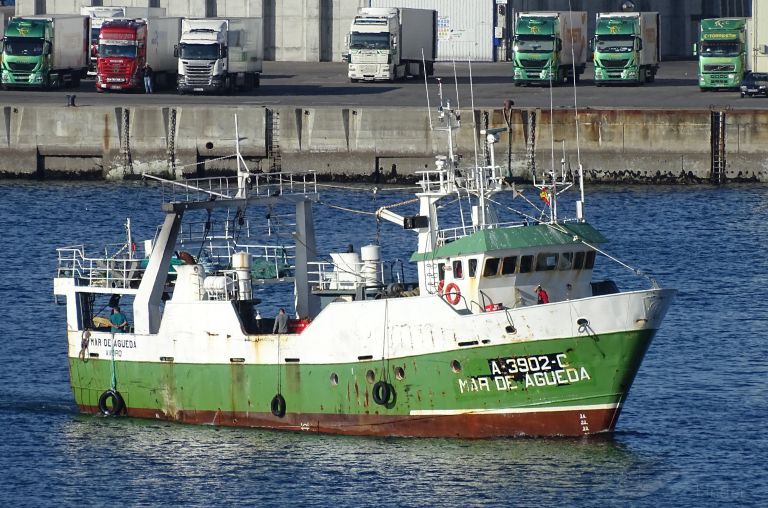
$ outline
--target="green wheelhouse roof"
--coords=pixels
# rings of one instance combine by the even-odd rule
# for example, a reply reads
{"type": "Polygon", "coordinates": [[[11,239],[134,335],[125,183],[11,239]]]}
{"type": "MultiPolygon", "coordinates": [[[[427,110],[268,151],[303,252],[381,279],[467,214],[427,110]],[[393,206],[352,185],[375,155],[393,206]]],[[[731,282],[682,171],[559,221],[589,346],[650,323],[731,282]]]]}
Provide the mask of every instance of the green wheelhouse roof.
{"type": "Polygon", "coordinates": [[[598,231],[587,223],[565,223],[556,225],[541,224],[529,226],[508,227],[482,230],[448,243],[431,252],[421,253],[416,252],[411,256],[410,261],[415,262],[429,259],[453,257],[504,250],[569,245],[576,243],[574,236],[591,244],[607,243],[607,239],[598,231]]]}

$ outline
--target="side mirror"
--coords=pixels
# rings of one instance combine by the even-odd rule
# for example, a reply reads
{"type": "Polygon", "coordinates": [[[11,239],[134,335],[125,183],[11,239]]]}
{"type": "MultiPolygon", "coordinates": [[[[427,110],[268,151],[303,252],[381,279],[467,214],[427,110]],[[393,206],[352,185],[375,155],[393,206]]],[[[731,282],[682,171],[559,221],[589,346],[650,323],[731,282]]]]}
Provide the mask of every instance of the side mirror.
{"type": "Polygon", "coordinates": [[[221,58],[227,58],[228,56],[228,48],[225,46],[224,45],[221,49],[221,58]]]}
{"type": "Polygon", "coordinates": [[[179,47],[178,45],[174,45],[174,49],[173,53],[175,58],[178,58],[179,56],[179,47]]]}
{"type": "Polygon", "coordinates": [[[396,35],[392,35],[391,38],[391,45],[392,49],[396,49],[398,44],[398,39],[396,35]]]}
{"type": "Polygon", "coordinates": [[[588,47],[591,52],[594,51],[595,44],[595,40],[593,39],[589,39],[588,46],[588,47]]]}
{"type": "Polygon", "coordinates": [[[693,56],[698,56],[698,45],[699,44],[695,43],[693,45],[693,56]]]}
{"type": "Polygon", "coordinates": [[[51,46],[51,45],[50,41],[45,41],[43,47],[43,55],[46,55],[50,54],[51,46]]]}
{"type": "Polygon", "coordinates": [[[562,40],[559,38],[557,38],[556,41],[556,51],[558,52],[562,51],[562,40]]]}
{"type": "Polygon", "coordinates": [[[638,38],[637,41],[637,50],[640,51],[643,49],[643,43],[642,39],[638,38]]]}

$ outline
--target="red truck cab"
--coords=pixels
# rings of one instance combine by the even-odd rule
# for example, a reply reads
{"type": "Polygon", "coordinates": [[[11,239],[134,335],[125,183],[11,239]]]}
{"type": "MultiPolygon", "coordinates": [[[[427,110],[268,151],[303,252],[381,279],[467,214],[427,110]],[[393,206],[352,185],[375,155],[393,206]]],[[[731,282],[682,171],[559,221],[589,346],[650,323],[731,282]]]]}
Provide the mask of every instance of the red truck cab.
{"type": "Polygon", "coordinates": [[[123,19],[106,20],[102,25],[99,36],[99,47],[98,51],[96,89],[100,92],[106,90],[130,90],[143,87],[143,70],[146,54],[147,26],[145,20],[123,19]]]}

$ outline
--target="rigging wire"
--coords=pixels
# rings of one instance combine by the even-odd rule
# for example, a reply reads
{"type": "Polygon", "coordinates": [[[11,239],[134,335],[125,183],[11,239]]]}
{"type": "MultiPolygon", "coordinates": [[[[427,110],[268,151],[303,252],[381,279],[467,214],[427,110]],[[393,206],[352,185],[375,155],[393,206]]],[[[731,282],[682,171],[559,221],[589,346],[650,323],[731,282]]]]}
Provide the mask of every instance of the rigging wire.
{"type": "MultiPolygon", "coordinates": [[[[634,273],[636,275],[645,278],[651,283],[653,288],[659,288],[660,286],[654,277],[646,273],[641,270],[630,265],[609,254],[597,246],[586,241],[579,235],[574,236],[574,240],[594,250],[612,261],[634,273]]],[[[572,236],[573,232],[569,231],[560,224],[555,224],[547,223],[546,225],[555,230],[568,236],[572,236]]]]}
{"type": "MultiPolygon", "coordinates": [[[[580,150],[579,116],[577,97],[576,73],[574,47],[573,30],[570,31],[571,43],[572,71],[573,75],[574,108],[575,116],[576,137],[577,159],[578,164],[581,165],[580,150]]],[[[571,0],[569,0],[569,17],[570,25],[573,26],[572,19],[571,0]]]]}

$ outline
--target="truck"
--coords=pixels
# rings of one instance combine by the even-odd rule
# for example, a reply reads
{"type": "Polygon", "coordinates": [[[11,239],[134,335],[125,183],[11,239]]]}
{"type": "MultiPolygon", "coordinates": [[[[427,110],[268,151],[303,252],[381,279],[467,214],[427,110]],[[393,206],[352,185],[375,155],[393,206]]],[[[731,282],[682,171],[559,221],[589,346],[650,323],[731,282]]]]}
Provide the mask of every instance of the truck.
{"type": "Polygon", "coordinates": [[[748,40],[748,18],[713,18],[701,20],[699,42],[694,45],[694,55],[698,55],[698,83],[701,91],[724,89],[738,89],[742,80],[747,66],[748,40]]]}
{"type": "Polygon", "coordinates": [[[351,25],[349,34],[346,38],[347,50],[345,58],[348,62],[348,77],[351,82],[366,81],[392,81],[410,76],[433,76],[434,61],[437,57],[437,11],[428,9],[376,7],[359,9],[351,25]]]}
{"type": "Polygon", "coordinates": [[[542,12],[518,12],[515,17],[513,43],[513,81],[516,86],[531,84],[547,84],[558,85],[574,79],[578,82],[586,67],[587,51],[587,13],[583,11],[544,11],[542,12]]]}
{"type": "Polygon", "coordinates": [[[88,76],[96,76],[96,67],[97,53],[99,41],[99,34],[101,26],[106,19],[129,17],[130,18],[155,17],[160,17],[165,15],[165,8],[151,8],[120,6],[86,6],[80,8],[80,14],[89,17],[89,41],[88,70],[88,76]]]}
{"type": "Polygon", "coordinates": [[[591,44],[593,52],[594,80],[597,86],[608,84],[641,84],[654,81],[660,63],[659,12],[609,12],[596,14],[595,34],[591,44]]]}
{"type": "Polygon", "coordinates": [[[249,90],[259,86],[263,60],[263,41],[262,18],[223,18],[183,19],[181,25],[181,37],[173,53],[178,57],[177,80],[177,90],[179,94],[192,92],[209,93],[230,93],[237,89],[249,90]]]}
{"type": "Polygon", "coordinates": [[[66,86],[77,87],[87,68],[87,17],[75,15],[50,15],[48,16],[36,16],[14,17],[9,21],[4,33],[1,57],[2,65],[0,82],[3,88],[19,87],[45,89],[66,86]]]}
{"type": "Polygon", "coordinates": [[[158,17],[141,19],[117,18],[106,20],[102,25],[99,36],[96,85],[97,91],[127,91],[143,88],[143,74],[145,64],[149,64],[153,71],[153,78],[156,90],[172,86],[176,82],[177,60],[174,54],[174,48],[179,40],[181,32],[181,17],[158,17]]]}

